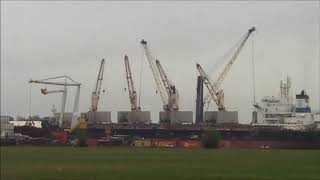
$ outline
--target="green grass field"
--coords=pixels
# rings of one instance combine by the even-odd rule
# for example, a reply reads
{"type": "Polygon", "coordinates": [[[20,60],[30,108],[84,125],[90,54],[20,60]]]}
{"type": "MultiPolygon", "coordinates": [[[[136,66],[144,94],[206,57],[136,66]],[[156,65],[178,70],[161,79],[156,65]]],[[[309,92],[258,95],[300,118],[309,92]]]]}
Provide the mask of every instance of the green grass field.
{"type": "Polygon", "coordinates": [[[119,180],[123,179],[128,180],[166,180],[171,179],[175,180],[184,179],[192,180],[205,179],[280,179],[297,179],[301,180],[310,179],[320,179],[320,151],[304,150],[218,150],[196,149],[179,149],[157,148],[121,148],[117,147],[85,148],[59,147],[1,147],[1,180],[14,179],[39,179],[48,180],[52,179],[85,180],[96,179],[119,180]]]}

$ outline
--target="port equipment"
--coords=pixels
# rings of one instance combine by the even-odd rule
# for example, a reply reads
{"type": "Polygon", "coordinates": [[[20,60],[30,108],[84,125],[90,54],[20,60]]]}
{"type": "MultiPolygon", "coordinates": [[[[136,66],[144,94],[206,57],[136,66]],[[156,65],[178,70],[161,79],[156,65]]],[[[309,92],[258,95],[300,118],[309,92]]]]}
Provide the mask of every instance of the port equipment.
{"type": "Polygon", "coordinates": [[[46,88],[41,89],[41,93],[45,95],[53,93],[61,93],[63,94],[62,98],[62,102],[60,115],[59,120],[59,127],[62,128],[62,124],[63,116],[65,111],[65,107],[67,92],[67,88],[68,86],[72,86],[77,87],[77,90],[75,99],[74,106],[72,114],[72,118],[71,127],[77,123],[78,119],[78,115],[76,115],[78,111],[79,100],[80,94],[80,89],[81,83],[78,83],[68,76],[64,76],[66,75],[62,76],[59,76],[45,79],[37,80],[29,80],[29,83],[36,83],[43,84],[54,85],[63,86],[63,89],[57,90],[48,91],[46,88]],[[52,82],[52,80],[56,80],[58,79],[64,79],[64,82],[52,82]]]}
{"type": "Polygon", "coordinates": [[[104,68],[105,61],[103,58],[101,61],[99,70],[98,75],[95,86],[94,85],[94,89],[92,93],[91,100],[91,108],[90,110],[94,112],[96,112],[98,108],[98,104],[100,96],[102,82],[103,78],[104,68]]]}
{"type": "Polygon", "coordinates": [[[163,103],[163,108],[166,112],[177,111],[179,110],[179,98],[178,91],[173,83],[169,79],[166,73],[162,67],[159,61],[160,60],[155,60],[155,59],[152,55],[151,51],[147,44],[147,41],[143,40],[141,40],[141,44],[145,52],[145,54],[149,63],[151,71],[152,71],[154,79],[156,83],[157,87],[157,92],[159,92],[161,98],[163,103]]]}
{"type": "Polygon", "coordinates": [[[128,88],[129,98],[131,105],[131,111],[141,111],[141,109],[139,105],[138,107],[137,100],[137,92],[136,92],[132,76],[131,71],[131,70],[128,57],[126,54],[124,57],[125,66],[126,76],[128,88]]]}
{"type": "Polygon", "coordinates": [[[231,58],[227,63],[225,67],[218,77],[216,81],[212,81],[209,76],[203,69],[199,63],[195,64],[208,90],[208,92],[205,98],[205,99],[209,99],[207,97],[211,96],[211,97],[215,102],[218,107],[219,112],[220,111],[225,111],[226,109],[224,103],[224,93],[220,86],[228,73],[231,67],[235,62],[238,56],[245,45],[247,41],[251,34],[255,31],[255,27],[253,27],[249,29],[244,38],[241,42],[239,46],[236,51],[231,58]]]}
{"type": "Polygon", "coordinates": [[[175,86],[172,82],[168,77],[166,73],[162,67],[159,60],[156,60],[156,63],[160,76],[162,80],[163,86],[165,87],[168,98],[168,105],[164,108],[167,109],[170,111],[178,111],[179,109],[179,95],[178,91],[175,87],[175,86]]]}

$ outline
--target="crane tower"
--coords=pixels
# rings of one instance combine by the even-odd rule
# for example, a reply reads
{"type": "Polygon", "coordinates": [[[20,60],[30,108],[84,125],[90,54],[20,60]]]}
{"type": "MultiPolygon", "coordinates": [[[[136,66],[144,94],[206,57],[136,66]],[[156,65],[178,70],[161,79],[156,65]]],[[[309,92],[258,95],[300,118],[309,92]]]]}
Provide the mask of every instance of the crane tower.
{"type": "Polygon", "coordinates": [[[137,92],[136,92],[132,76],[131,71],[131,70],[128,57],[126,54],[124,58],[125,63],[125,67],[127,83],[128,87],[129,98],[131,105],[131,110],[134,111],[139,111],[141,110],[137,103],[137,92]]]}

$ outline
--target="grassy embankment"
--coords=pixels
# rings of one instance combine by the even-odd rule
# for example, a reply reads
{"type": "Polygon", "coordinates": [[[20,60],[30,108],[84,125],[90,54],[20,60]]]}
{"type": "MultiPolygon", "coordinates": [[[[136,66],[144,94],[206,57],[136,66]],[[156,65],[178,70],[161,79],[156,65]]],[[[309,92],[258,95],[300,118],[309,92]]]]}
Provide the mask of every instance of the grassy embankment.
{"type": "Polygon", "coordinates": [[[91,148],[53,147],[1,147],[1,180],[14,179],[77,179],[81,180],[98,179],[119,180],[123,179],[152,180],[166,180],[171,179],[175,180],[184,179],[194,180],[199,179],[271,179],[320,179],[320,151],[302,150],[223,150],[189,149],[149,148],[121,148],[117,147],[91,148]]]}

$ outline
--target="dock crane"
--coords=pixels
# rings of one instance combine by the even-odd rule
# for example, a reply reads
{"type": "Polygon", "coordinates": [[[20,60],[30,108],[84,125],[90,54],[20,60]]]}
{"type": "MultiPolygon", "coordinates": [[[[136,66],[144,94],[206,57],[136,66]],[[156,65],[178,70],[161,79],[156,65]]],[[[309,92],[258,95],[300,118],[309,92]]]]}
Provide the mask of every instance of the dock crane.
{"type": "Polygon", "coordinates": [[[163,109],[168,112],[172,111],[176,111],[179,110],[179,97],[178,92],[175,86],[169,79],[167,75],[163,69],[159,61],[160,60],[155,60],[152,55],[151,51],[147,44],[147,41],[143,40],[141,40],[141,44],[144,49],[145,53],[151,69],[155,81],[157,86],[157,91],[159,92],[161,99],[163,103],[163,109]],[[156,61],[156,65],[155,62],[155,61],[156,61]]]}
{"type": "Polygon", "coordinates": [[[98,108],[98,104],[100,96],[101,87],[103,78],[104,68],[105,61],[103,58],[101,61],[99,70],[98,75],[94,89],[92,93],[91,100],[91,108],[90,110],[94,112],[96,112],[98,108]]]}
{"type": "Polygon", "coordinates": [[[76,87],[77,87],[77,89],[72,116],[71,128],[77,123],[78,117],[76,114],[78,111],[79,100],[80,94],[80,89],[81,83],[79,83],[75,81],[68,76],[58,76],[56,77],[38,80],[29,80],[29,83],[36,83],[43,84],[54,85],[63,86],[63,89],[59,90],[47,91],[47,89],[45,88],[41,89],[41,93],[45,95],[53,93],[63,93],[62,100],[61,110],[59,120],[59,127],[62,128],[62,124],[63,116],[65,111],[65,107],[67,92],[67,87],[71,86],[76,87]],[[58,79],[64,79],[64,82],[53,82],[50,80],[56,80],[58,79]]]}
{"type": "Polygon", "coordinates": [[[179,95],[178,91],[175,87],[175,86],[172,82],[168,77],[166,73],[162,67],[159,61],[160,60],[156,60],[156,64],[161,78],[162,80],[163,86],[165,87],[168,97],[168,103],[167,107],[164,108],[167,109],[171,111],[175,111],[179,110],[179,95]]]}
{"type": "Polygon", "coordinates": [[[224,103],[224,93],[222,89],[220,89],[220,86],[228,73],[232,65],[233,65],[241,51],[242,50],[251,34],[255,31],[255,27],[253,27],[249,29],[244,38],[239,46],[236,51],[228,62],[225,67],[221,73],[218,77],[216,81],[211,81],[208,75],[203,69],[200,64],[197,63],[196,66],[208,90],[208,94],[206,96],[207,98],[209,93],[210,95],[217,105],[219,111],[225,111],[226,109],[224,103]]]}
{"type": "Polygon", "coordinates": [[[136,92],[132,76],[131,71],[131,70],[128,57],[127,55],[124,56],[125,66],[126,76],[128,88],[129,98],[131,105],[131,111],[141,111],[141,108],[138,106],[137,101],[137,92],[136,92]]]}

